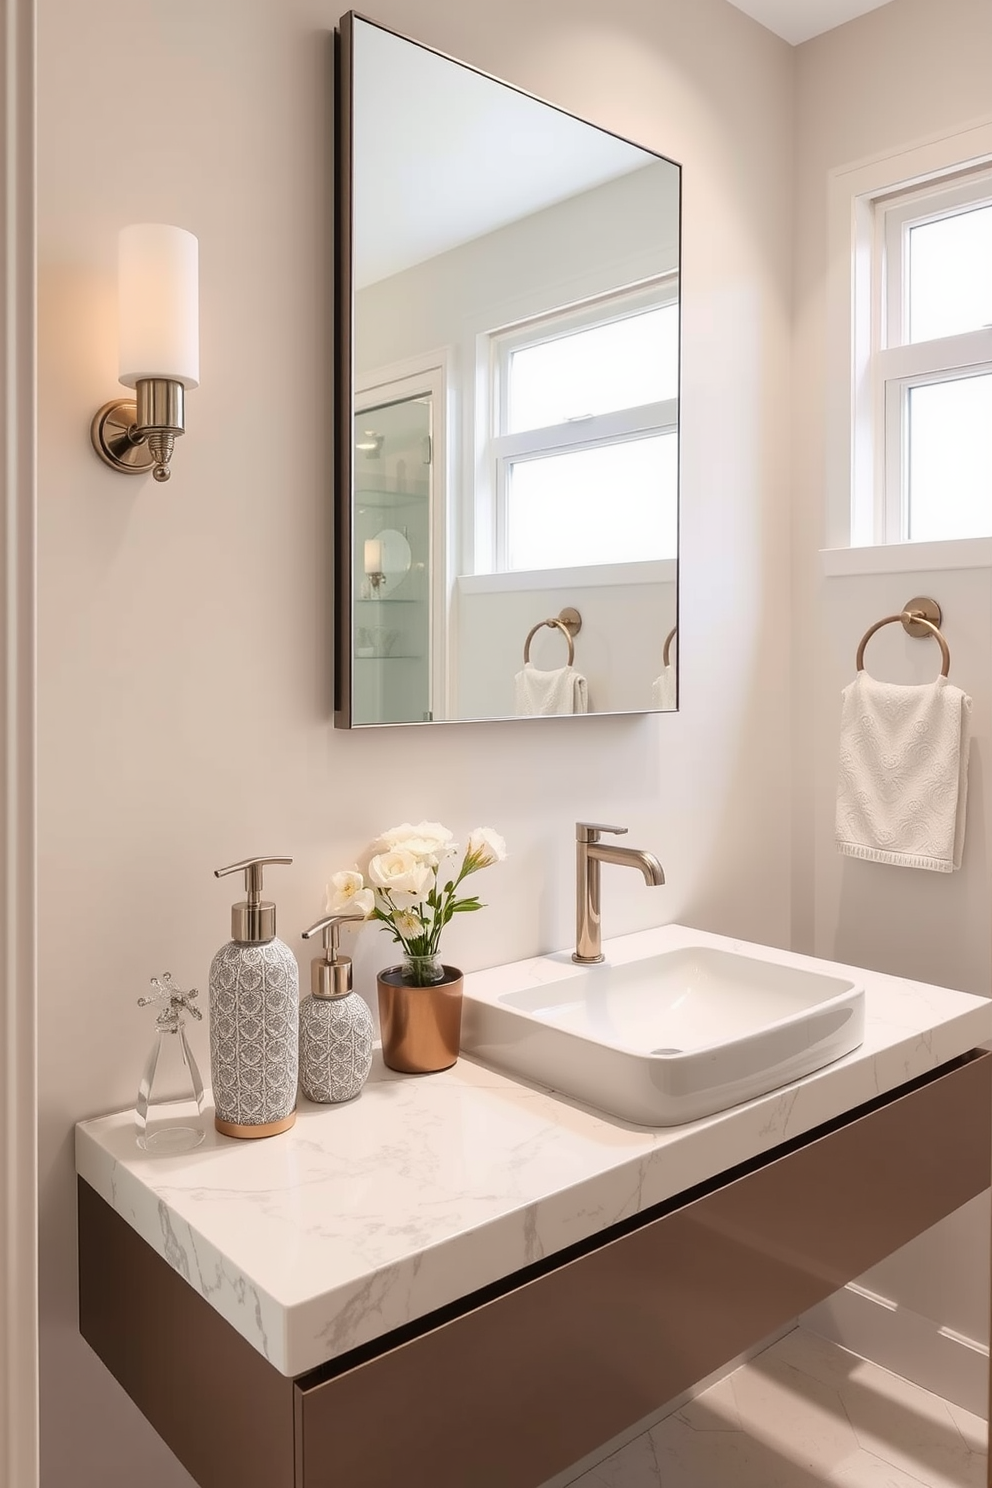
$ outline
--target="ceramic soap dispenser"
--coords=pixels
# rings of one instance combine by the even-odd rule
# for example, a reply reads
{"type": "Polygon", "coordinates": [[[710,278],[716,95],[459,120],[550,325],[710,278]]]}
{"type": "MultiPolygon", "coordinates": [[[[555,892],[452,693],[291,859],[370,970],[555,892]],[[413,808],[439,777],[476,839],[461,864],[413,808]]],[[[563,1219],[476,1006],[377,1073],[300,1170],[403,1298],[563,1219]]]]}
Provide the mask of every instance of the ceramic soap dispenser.
{"type": "Polygon", "coordinates": [[[291,949],[276,937],[275,903],[262,901],[263,869],[266,864],[290,864],[291,858],[252,858],[215,871],[217,877],[244,871],[248,899],[232,906],[232,938],[212,960],[209,982],[211,1071],[217,1131],[236,1138],[263,1138],[285,1131],[294,1124],[298,1073],[298,965],[291,949]]]}
{"type": "Polygon", "coordinates": [[[306,940],[322,932],[324,954],[311,962],[311,995],[303,1000],[300,1009],[300,1082],[305,1096],[314,1102],[331,1103],[346,1101],[358,1095],[368,1077],[372,1060],[373,1026],[372,1016],[366,1001],[352,992],[352,960],[338,950],[339,925],[344,920],[364,920],[362,915],[334,914],[319,921],[302,934],[306,940]]]}

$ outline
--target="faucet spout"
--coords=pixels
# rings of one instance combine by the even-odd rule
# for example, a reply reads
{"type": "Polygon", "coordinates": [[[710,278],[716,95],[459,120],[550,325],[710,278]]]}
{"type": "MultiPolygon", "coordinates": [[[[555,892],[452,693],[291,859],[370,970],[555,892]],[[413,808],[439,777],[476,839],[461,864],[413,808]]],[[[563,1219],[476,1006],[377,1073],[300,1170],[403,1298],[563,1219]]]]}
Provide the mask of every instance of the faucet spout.
{"type": "Polygon", "coordinates": [[[600,844],[589,846],[589,857],[595,860],[621,866],[628,866],[639,868],[648,886],[660,886],[665,884],[665,875],[661,864],[655,855],[646,850],[616,847],[600,844]]]}
{"type": "Polygon", "coordinates": [[[659,886],[665,883],[664,870],[656,857],[649,851],[604,844],[600,840],[600,833],[625,834],[626,828],[580,822],[576,824],[576,948],[572,956],[573,961],[582,964],[602,963],[601,929],[600,863],[638,868],[649,886],[659,886]]]}

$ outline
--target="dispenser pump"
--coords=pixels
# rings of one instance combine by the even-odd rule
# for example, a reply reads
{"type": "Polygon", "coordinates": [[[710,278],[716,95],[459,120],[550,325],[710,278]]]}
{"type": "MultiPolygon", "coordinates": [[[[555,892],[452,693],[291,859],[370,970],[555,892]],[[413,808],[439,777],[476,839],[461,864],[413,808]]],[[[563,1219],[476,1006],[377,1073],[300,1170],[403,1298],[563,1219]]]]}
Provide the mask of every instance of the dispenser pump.
{"type": "Polygon", "coordinates": [[[324,956],[315,957],[311,963],[311,989],[313,997],[328,1000],[345,997],[352,991],[352,961],[350,957],[340,954],[338,944],[339,924],[344,921],[361,921],[365,919],[365,915],[341,913],[328,916],[317,922],[302,933],[305,940],[323,932],[324,956]]]}
{"type": "Polygon", "coordinates": [[[276,907],[273,901],[262,901],[263,867],[268,864],[290,865],[293,859],[284,857],[259,857],[242,861],[215,871],[217,878],[236,872],[244,871],[247,900],[232,905],[232,941],[245,944],[261,944],[274,940],[276,933],[276,907]]]}

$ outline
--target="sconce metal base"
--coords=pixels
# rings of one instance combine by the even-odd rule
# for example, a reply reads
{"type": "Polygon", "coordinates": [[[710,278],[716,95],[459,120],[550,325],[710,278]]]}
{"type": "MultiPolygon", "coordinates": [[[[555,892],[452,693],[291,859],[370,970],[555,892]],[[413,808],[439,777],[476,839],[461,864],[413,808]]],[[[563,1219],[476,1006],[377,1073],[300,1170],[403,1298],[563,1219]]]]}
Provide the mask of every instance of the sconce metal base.
{"type": "Polygon", "coordinates": [[[96,452],[111,468],[126,473],[142,474],[150,471],[155,481],[164,482],[170,479],[170,462],[176,438],[184,433],[184,384],[178,380],[162,378],[139,378],[136,383],[136,401],[121,399],[105,404],[98,412],[91,427],[91,437],[96,452]]]}
{"type": "Polygon", "coordinates": [[[94,449],[103,461],[112,468],[123,473],[146,474],[151,471],[156,462],[145,439],[136,442],[129,432],[136,427],[137,407],[135,400],[117,399],[105,403],[95,415],[91,427],[91,438],[94,449]]]}

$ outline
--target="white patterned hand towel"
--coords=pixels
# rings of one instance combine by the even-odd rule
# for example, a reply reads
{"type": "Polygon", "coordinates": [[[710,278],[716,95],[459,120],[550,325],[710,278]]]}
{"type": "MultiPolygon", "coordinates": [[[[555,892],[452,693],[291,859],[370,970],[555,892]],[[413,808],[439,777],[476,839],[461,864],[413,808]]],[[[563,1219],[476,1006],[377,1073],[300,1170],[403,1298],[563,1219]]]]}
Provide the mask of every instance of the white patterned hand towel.
{"type": "Polygon", "coordinates": [[[960,867],[965,828],[972,699],[942,677],[923,687],[880,682],[862,670],[843,692],[839,781],[836,814],[836,840],[841,853],[858,858],[948,873],[960,867]]]}
{"type": "Polygon", "coordinates": [[[515,704],[517,716],[541,716],[587,713],[587,680],[571,666],[551,671],[539,671],[528,662],[515,677],[515,704]]]}
{"type": "Polygon", "coordinates": [[[658,678],[652,683],[652,705],[655,710],[670,711],[676,709],[676,669],[674,664],[667,664],[658,678]]]}

